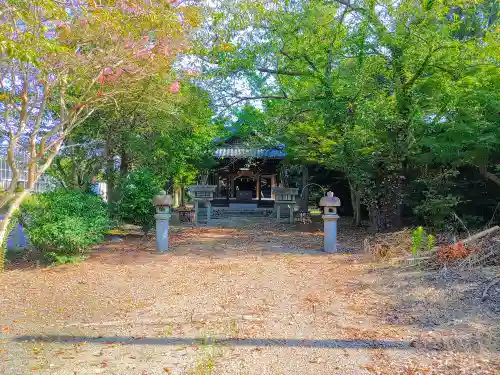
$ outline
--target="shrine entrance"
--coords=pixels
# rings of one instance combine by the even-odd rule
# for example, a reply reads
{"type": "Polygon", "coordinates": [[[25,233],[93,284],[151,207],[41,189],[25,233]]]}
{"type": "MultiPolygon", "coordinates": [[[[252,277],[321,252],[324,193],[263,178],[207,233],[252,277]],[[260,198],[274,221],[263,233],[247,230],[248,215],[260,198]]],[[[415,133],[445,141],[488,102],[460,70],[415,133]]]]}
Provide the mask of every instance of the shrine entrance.
{"type": "Polygon", "coordinates": [[[274,206],[274,197],[271,189],[278,186],[278,166],[285,156],[284,152],[278,149],[249,147],[244,140],[237,137],[232,137],[221,144],[216,151],[217,164],[208,176],[207,183],[215,187],[214,198],[211,203],[213,207],[226,207],[241,210],[271,210],[274,206]]]}
{"type": "Polygon", "coordinates": [[[257,177],[250,175],[244,175],[242,176],[237,176],[234,180],[234,196],[239,200],[246,201],[246,200],[250,201],[255,198],[258,198],[257,193],[257,177]]]}

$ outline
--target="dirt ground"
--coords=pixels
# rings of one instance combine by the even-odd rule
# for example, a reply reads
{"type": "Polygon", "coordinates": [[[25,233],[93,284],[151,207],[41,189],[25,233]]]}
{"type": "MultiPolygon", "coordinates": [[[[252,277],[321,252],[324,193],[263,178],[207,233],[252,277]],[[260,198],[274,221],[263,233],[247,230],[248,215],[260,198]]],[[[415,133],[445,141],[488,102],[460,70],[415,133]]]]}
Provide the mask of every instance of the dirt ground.
{"type": "Polygon", "coordinates": [[[330,255],[320,252],[322,234],[267,226],[241,228],[174,229],[171,238],[172,252],[162,254],[154,253],[154,242],[131,236],[120,242],[110,241],[96,248],[87,260],[77,264],[46,268],[12,266],[0,278],[0,374],[88,375],[92,374],[142,375],[165,374],[236,374],[240,375],[287,374],[429,374],[500,374],[500,287],[492,288],[489,300],[481,301],[482,290],[495,271],[491,269],[458,273],[451,271],[427,272],[373,263],[361,252],[361,234],[343,227],[340,231],[341,253],[330,255]]]}

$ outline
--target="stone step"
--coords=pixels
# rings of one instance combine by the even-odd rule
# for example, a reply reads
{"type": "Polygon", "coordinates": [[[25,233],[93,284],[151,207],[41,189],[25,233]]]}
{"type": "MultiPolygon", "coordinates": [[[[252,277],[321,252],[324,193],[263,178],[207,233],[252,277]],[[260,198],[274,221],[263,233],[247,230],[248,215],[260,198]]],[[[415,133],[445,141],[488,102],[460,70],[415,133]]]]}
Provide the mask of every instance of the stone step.
{"type": "Polygon", "coordinates": [[[273,216],[274,212],[273,209],[245,209],[223,208],[224,209],[218,208],[213,208],[211,214],[211,218],[217,218],[240,217],[264,217],[273,216]]]}

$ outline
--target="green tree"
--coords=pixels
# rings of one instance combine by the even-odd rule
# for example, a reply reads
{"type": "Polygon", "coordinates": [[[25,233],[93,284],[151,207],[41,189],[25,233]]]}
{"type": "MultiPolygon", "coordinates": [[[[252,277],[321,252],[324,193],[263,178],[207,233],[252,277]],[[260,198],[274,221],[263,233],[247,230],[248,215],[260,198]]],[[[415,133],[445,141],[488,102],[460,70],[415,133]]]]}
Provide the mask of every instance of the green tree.
{"type": "Polygon", "coordinates": [[[202,43],[210,49],[199,48],[199,53],[211,80],[218,83],[219,103],[230,105],[248,102],[263,103],[269,116],[268,125],[285,140],[291,154],[343,171],[350,183],[357,222],[361,201],[368,207],[374,228],[381,230],[399,225],[407,177],[422,149],[421,137],[431,119],[439,119],[448,105],[450,91],[461,82],[466,85],[469,79],[477,74],[476,65],[498,70],[498,30],[497,5],[490,2],[465,4],[461,1],[436,1],[420,3],[408,0],[398,2],[386,1],[273,1],[265,3],[249,0],[237,2],[225,2],[211,11],[211,24],[202,43]],[[233,82],[246,78],[246,85],[233,82]],[[468,17],[456,16],[462,12],[468,17]]]}
{"type": "Polygon", "coordinates": [[[29,1],[5,0],[0,5],[0,11],[3,20],[0,24],[0,98],[2,117],[0,127],[8,144],[8,158],[13,177],[2,206],[9,202],[10,206],[0,225],[0,244],[5,244],[10,220],[24,198],[29,194],[38,178],[47,170],[58,153],[64,141],[79,124],[93,114],[95,110],[129,94],[140,90],[144,82],[152,77],[162,77],[167,85],[174,82],[172,67],[173,59],[188,48],[187,33],[200,22],[195,9],[188,6],[177,7],[166,1],[154,2],[140,0],[105,3],[91,1],[87,3],[77,2],[62,3],[54,0],[41,0],[29,1]],[[20,149],[27,149],[29,173],[28,186],[22,193],[15,195],[15,191],[20,175],[15,158],[20,149]]]}
{"type": "MultiPolygon", "coordinates": [[[[143,99],[129,98],[118,106],[108,106],[98,111],[81,126],[82,131],[90,144],[98,144],[101,149],[93,158],[82,164],[71,162],[75,155],[70,153],[65,157],[65,163],[70,166],[77,164],[77,169],[85,168],[89,161],[96,161],[99,171],[104,171],[103,175],[108,185],[108,201],[113,204],[118,199],[120,180],[135,169],[145,167],[150,169],[164,185],[168,189],[167,183],[173,178],[177,182],[183,181],[192,182],[199,171],[213,166],[212,150],[215,145],[213,141],[221,127],[213,122],[207,94],[186,81],[181,81],[179,91],[174,96],[171,92],[162,93],[157,91],[162,88],[155,84],[149,84],[141,94],[143,99]],[[117,168],[117,158],[119,158],[119,168],[117,168]]],[[[55,172],[60,168],[56,165],[55,172]]]]}

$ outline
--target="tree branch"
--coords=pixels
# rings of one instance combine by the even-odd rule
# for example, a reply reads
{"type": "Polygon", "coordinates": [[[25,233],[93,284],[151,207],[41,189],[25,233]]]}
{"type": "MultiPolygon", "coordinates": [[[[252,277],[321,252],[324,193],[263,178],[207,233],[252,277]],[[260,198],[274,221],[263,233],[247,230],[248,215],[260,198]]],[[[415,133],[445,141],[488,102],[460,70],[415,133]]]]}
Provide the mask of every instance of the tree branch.
{"type": "MultiPolygon", "coordinates": [[[[8,191],[8,195],[13,194],[16,188],[17,183],[19,179],[19,170],[16,164],[16,158],[15,154],[17,145],[23,133],[27,123],[28,103],[27,93],[28,91],[28,79],[27,74],[24,74],[23,87],[21,93],[21,101],[22,101],[18,128],[15,134],[11,129],[9,132],[9,144],[7,152],[7,160],[12,172],[12,177],[8,191]]],[[[6,201],[2,202],[2,206],[3,205],[6,201]]],[[[14,88],[15,86],[15,80],[14,82],[14,88]]]]}
{"type": "Polygon", "coordinates": [[[44,114],[47,102],[48,94],[49,91],[47,83],[45,83],[43,89],[42,98],[39,109],[32,132],[30,136],[29,146],[30,158],[28,165],[28,186],[32,186],[35,182],[34,180],[36,173],[36,167],[38,159],[36,149],[36,142],[38,134],[44,114]]]}
{"type": "Polygon", "coordinates": [[[307,62],[310,67],[314,72],[319,73],[319,72],[315,65],[312,61],[307,55],[303,55],[304,60],[307,62]]]}
{"type": "Polygon", "coordinates": [[[279,52],[284,56],[290,60],[293,61],[298,59],[298,58],[290,56],[287,52],[286,53],[282,47],[279,52]]]}
{"type": "Polygon", "coordinates": [[[262,95],[264,96],[246,97],[235,97],[239,100],[237,100],[230,104],[231,106],[239,103],[243,101],[252,100],[271,99],[285,100],[288,99],[286,96],[280,95],[262,95]]]}
{"type": "Polygon", "coordinates": [[[258,68],[257,68],[256,70],[265,73],[275,74],[279,75],[298,76],[307,76],[311,75],[310,72],[289,71],[278,69],[258,68]]]}
{"type": "Polygon", "coordinates": [[[403,86],[403,89],[407,89],[413,85],[417,79],[421,77],[430,60],[434,53],[442,49],[448,48],[450,47],[441,46],[430,50],[424,59],[424,60],[417,71],[414,74],[403,86]]]}
{"type": "Polygon", "coordinates": [[[488,171],[486,166],[480,166],[478,167],[481,174],[482,175],[489,180],[500,186],[500,177],[499,177],[492,173],[488,171]]]}

